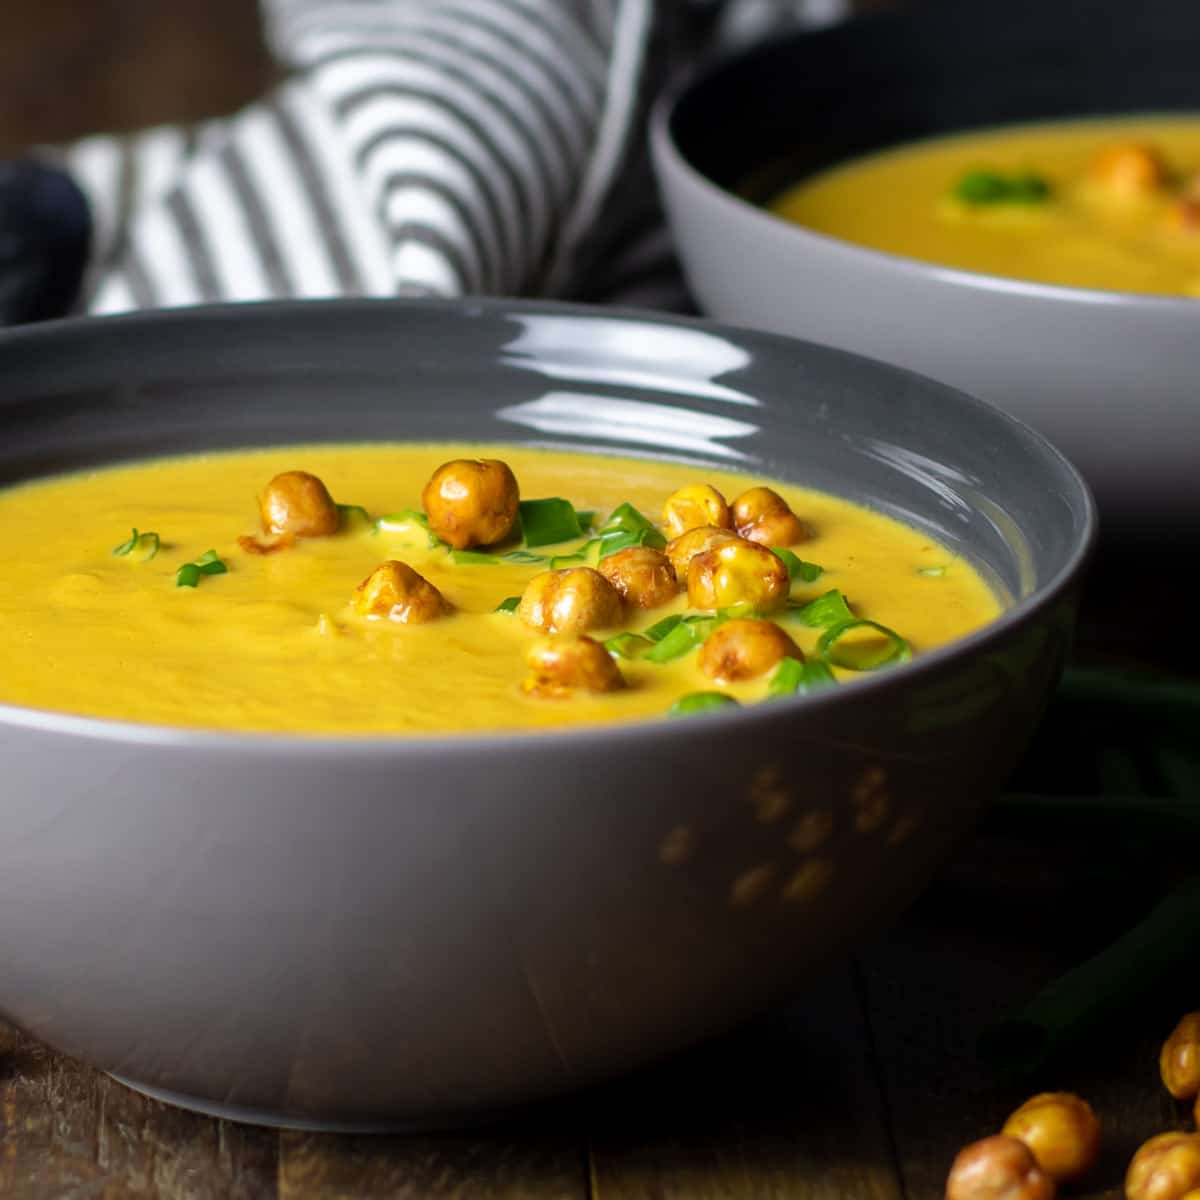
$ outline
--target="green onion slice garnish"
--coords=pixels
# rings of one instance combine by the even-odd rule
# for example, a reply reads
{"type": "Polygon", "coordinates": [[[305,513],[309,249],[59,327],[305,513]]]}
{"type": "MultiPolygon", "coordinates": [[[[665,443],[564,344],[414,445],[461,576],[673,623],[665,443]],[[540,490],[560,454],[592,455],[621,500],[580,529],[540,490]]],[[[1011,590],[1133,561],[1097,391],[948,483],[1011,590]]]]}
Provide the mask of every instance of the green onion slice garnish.
{"type": "Polygon", "coordinates": [[[1008,174],[995,170],[975,168],[964,173],[952,187],[952,194],[955,198],[968,204],[982,206],[1002,204],[1037,204],[1046,202],[1052,195],[1052,188],[1048,180],[1036,172],[1028,171],[1019,171],[1008,174]]]}
{"type": "Polygon", "coordinates": [[[156,556],[160,548],[160,539],[158,533],[153,531],[147,531],[140,534],[136,527],[131,530],[131,535],[129,539],[112,549],[113,556],[129,556],[135,553],[139,556],[140,561],[148,561],[156,556]]]}
{"type": "Polygon", "coordinates": [[[561,497],[521,501],[519,507],[521,525],[525,547],[532,548],[545,545],[555,545],[583,536],[584,532],[574,505],[561,497]]]}
{"type": "MultiPolygon", "coordinates": [[[[818,639],[817,650],[825,663],[857,671],[872,671],[894,663],[906,661],[912,657],[912,651],[908,642],[893,630],[877,622],[863,619],[853,619],[826,629],[818,639]],[[883,645],[846,642],[846,636],[857,630],[869,630],[883,639],[883,645]]],[[[878,642],[877,637],[870,642],[878,642]]]]}
{"type": "Polygon", "coordinates": [[[661,642],[672,630],[683,622],[683,616],[675,614],[661,619],[643,631],[643,635],[653,642],[661,642]]]}
{"type": "Polygon", "coordinates": [[[662,664],[682,657],[704,642],[709,635],[720,623],[719,618],[710,617],[684,618],[659,640],[654,645],[645,655],[646,660],[658,664],[662,664]]]}
{"type": "Polygon", "coordinates": [[[622,550],[636,546],[646,546],[661,550],[666,546],[665,536],[659,530],[652,527],[636,530],[619,529],[609,530],[602,530],[598,539],[600,560],[622,550]]]}
{"type": "Polygon", "coordinates": [[[520,596],[510,596],[501,601],[496,607],[494,613],[515,614],[519,606],[521,598],[520,596]]]}
{"type": "Polygon", "coordinates": [[[855,619],[842,592],[834,589],[806,604],[788,607],[794,617],[810,627],[826,629],[844,624],[855,619]]]}
{"type": "Polygon", "coordinates": [[[684,717],[731,708],[739,707],[738,701],[729,695],[717,692],[699,692],[685,695],[676,700],[668,710],[668,717],[684,717]]]}
{"type": "Polygon", "coordinates": [[[400,510],[393,513],[382,516],[375,520],[374,527],[377,532],[400,532],[411,531],[415,526],[424,532],[428,547],[432,548],[442,544],[441,540],[430,530],[427,514],[418,510],[400,510]]]}
{"type": "Polygon", "coordinates": [[[217,555],[215,550],[210,549],[198,558],[181,566],[176,573],[176,586],[196,588],[202,576],[228,573],[228,567],[217,555]]]}
{"type": "Polygon", "coordinates": [[[519,549],[503,553],[500,557],[507,562],[519,564],[541,564],[548,561],[546,556],[519,549]]]}
{"type": "Polygon", "coordinates": [[[345,525],[353,518],[357,517],[367,524],[372,526],[373,530],[377,529],[376,523],[372,521],[365,507],[358,505],[336,504],[339,515],[340,524],[345,525]]]}
{"type": "Polygon", "coordinates": [[[449,559],[457,565],[501,565],[500,557],[481,552],[467,550],[449,549],[448,554],[449,559]]]}
{"type": "Polygon", "coordinates": [[[946,566],[929,566],[927,567],[918,568],[916,573],[921,576],[932,578],[942,578],[946,573],[946,566]]]}
{"type": "Polygon", "coordinates": [[[771,547],[773,553],[783,561],[788,570],[790,581],[794,583],[799,582],[810,583],[815,581],[823,572],[823,568],[816,564],[803,560],[789,549],[782,547],[771,547]]]}
{"type": "Polygon", "coordinates": [[[643,514],[631,504],[626,501],[616,507],[599,530],[601,534],[607,533],[622,532],[636,533],[655,529],[653,523],[643,514]]]}
{"type": "Polygon", "coordinates": [[[825,687],[836,684],[836,680],[828,665],[823,661],[802,661],[791,658],[785,658],[780,662],[771,679],[768,688],[768,697],[776,697],[807,693],[825,687]]]}
{"type": "Polygon", "coordinates": [[[645,636],[629,632],[624,632],[613,637],[604,642],[604,647],[615,658],[632,659],[638,657],[650,648],[656,644],[645,636]]]}

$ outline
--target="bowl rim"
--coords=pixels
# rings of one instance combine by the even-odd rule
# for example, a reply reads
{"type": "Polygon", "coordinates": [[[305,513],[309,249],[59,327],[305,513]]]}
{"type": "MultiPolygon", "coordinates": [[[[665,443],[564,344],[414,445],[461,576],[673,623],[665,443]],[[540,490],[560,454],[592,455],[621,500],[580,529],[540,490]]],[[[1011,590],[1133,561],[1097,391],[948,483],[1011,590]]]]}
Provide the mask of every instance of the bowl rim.
{"type": "MultiPolygon", "coordinates": [[[[720,54],[687,69],[656,97],[649,116],[649,137],[652,160],[660,177],[670,169],[742,220],[766,231],[850,260],[863,269],[881,271],[953,287],[1068,305],[1162,310],[1194,323],[1200,298],[1086,287],[1021,279],[947,265],[870,247],[790,221],[735,194],[695,166],[675,138],[674,119],[680,107],[694,94],[714,85],[724,71],[829,31],[824,28],[786,31],[720,54]]],[[[880,12],[863,14],[846,23],[856,25],[904,17],[917,18],[920,12],[880,12]]],[[[953,137],[979,130],[1013,127],[1015,123],[998,123],[935,136],[953,137]]],[[[917,139],[892,144],[869,153],[880,153],[914,143],[917,139]]],[[[1018,122],[1022,126],[1036,122],[1018,122]]]]}
{"type": "Polygon", "coordinates": [[[693,328],[747,342],[769,352],[814,347],[825,355],[867,362],[954,396],[954,403],[967,406],[1008,427],[1072,485],[1076,494],[1068,502],[1078,526],[1075,542],[1055,573],[988,623],[966,635],[888,669],[867,673],[838,687],[680,719],[663,715],[532,730],[436,731],[419,733],[316,734],[299,731],[245,731],[155,724],[0,703],[0,735],[19,730],[122,745],[224,753],[231,758],[286,757],[300,761],[341,756],[377,759],[442,758],[452,750],[459,758],[524,753],[544,747],[583,753],[616,740],[634,743],[693,738],[699,730],[735,731],[761,721],[822,709],[830,711],[868,697],[912,685],[956,659],[983,652],[1019,629],[1073,587],[1095,547],[1099,517],[1092,490],[1068,458],[1045,436],[993,404],[902,367],[799,338],[731,325],[703,318],[626,307],[539,300],[471,296],[459,299],[367,297],[222,303],[148,310],[100,317],[71,317],[0,331],[0,353],[17,344],[96,334],[121,325],[139,331],[200,321],[285,319],[298,313],[428,310],[461,320],[512,313],[570,316],[587,320],[619,319],[693,328]]]}

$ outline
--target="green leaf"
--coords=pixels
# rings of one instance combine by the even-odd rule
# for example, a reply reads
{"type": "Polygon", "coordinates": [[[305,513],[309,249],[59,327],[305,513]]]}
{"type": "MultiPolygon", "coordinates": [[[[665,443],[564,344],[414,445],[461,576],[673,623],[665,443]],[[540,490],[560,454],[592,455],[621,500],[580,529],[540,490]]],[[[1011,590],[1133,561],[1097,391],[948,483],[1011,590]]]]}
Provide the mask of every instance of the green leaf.
{"type": "Polygon", "coordinates": [[[676,700],[667,712],[669,717],[686,717],[699,714],[740,707],[737,700],[723,693],[715,692],[699,692],[685,695],[676,700]]]}
{"type": "Polygon", "coordinates": [[[613,637],[604,642],[604,647],[612,656],[617,658],[632,659],[638,657],[654,645],[650,639],[644,636],[630,632],[624,632],[613,637]]]}
{"type": "Polygon", "coordinates": [[[789,611],[796,619],[813,628],[830,628],[854,619],[854,615],[841,591],[834,589],[806,604],[795,606],[789,605],[789,611]]]}
{"type": "Polygon", "coordinates": [[[631,504],[626,501],[616,507],[601,528],[600,533],[624,532],[635,533],[656,528],[651,521],[631,504]]]}
{"type": "Polygon", "coordinates": [[[215,550],[210,549],[196,559],[179,567],[176,573],[176,587],[196,587],[202,576],[223,574],[228,572],[228,566],[220,559],[215,550]]]}
{"type": "Polygon", "coordinates": [[[503,561],[519,564],[542,564],[549,561],[546,556],[532,553],[524,550],[515,550],[503,553],[500,557],[503,561]]]}
{"type": "Polygon", "coordinates": [[[877,622],[863,619],[853,619],[827,629],[818,640],[816,649],[826,663],[855,671],[872,671],[897,662],[907,661],[913,655],[909,643],[893,630],[877,622]],[[881,649],[845,643],[846,634],[863,629],[872,631],[884,638],[884,645],[881,649]]]}
{"type": "Polygon", "coordinates": [[[136,527],[131,530],[131,535],[128,540],[113,548],[112,552],[113,556],[129,556],[136,553],[139,561],[148,561],[156,556],[160,548],[160,539],[158,533],[151,530],[140,534],[136,527]]]}
{"type": "Polygon", "coordinates": [[[530,548],[546,545],[555,545],[582,536],[584,532],[575,509],[569,501],[561,498],[547,498],[519,502],[520,520],[525,545],[530,548]]]}
{"type": "Polygon", "coordinates": [[[636,530],[618,530],[602,531],[598,539],[600,549],[598,558],[603,559],[622,550],[637,546],[646,546],[661,550],[666,547],[666,539],[659,530],[651,528],[636,530]]]}
{"type": "Polygon", "coordinates": [[[339,526],[346,526],[352,518],[356,517],[376,529],[376,525],[370,517],[365,507],[358,505],[335,504],[339,514],[339,526]]]}
{"type": "Polygon", "coordinates": [[[659,642],[676,627],[684,621],[683,615],[673,614],[658,621],[642,632],[651,642],[659,642]]]}
{"type": "Polygon", "coordinates": [[[768,697],[776,697],[807,693],[836,684],[836,679],[827,664],[822,661],[803,661],[786,657],[780,662],[771,679],[768,688],[768,697]]]}
{"type": "Polygon", "coordinates": [[[981,206],[1004,204],[1037,204],[1047,202],[1052,196],[1052,187],[1045,177],[1033,171],[1018,171],[1007,175],[998,171],[987,169],[973,169],[964,173],[952,187],[952,195],[967,204],[981,206]]]}
{"type": "Polygon", "coordinates": [[[720,622],[713,618],[683,619],[655,644],[645,655],[646,660],[658,664],[669,662],[684,656],[701,644],[720,622]]]}
{"type": "Polygon", "coordinates": [[[428,516],[420,510],[399,510],[393,513],[382,516],[375,520],[374,525],[376,532],[403,532],[416,527],[423,531],[427,540],[427,546],[431,548],[445,544],[430,530],[428,516]]]}
{"type": "Polygon", "coordinates": [[[789,578],[792,583],[800,582],[809,583],[814,582],[823,572],[823,568],[816,564],[803,560],[789,549],[782,547],[771,547],[772,551],[783,561],[788,570],[789,578]]]}
{"type": "Polygon", "coordinates": [[[946,566],[929,566],[927,567],[918,568],[916,573],[921,576],[932,578],[942,578],[946,573],[946,566]]]}
{"type": "Polygon", "coordinates": [[[521,598],[520,596],[510,596],[500,602],[493,612],[508,614],[515,614],[519,606],[521,598]]]}

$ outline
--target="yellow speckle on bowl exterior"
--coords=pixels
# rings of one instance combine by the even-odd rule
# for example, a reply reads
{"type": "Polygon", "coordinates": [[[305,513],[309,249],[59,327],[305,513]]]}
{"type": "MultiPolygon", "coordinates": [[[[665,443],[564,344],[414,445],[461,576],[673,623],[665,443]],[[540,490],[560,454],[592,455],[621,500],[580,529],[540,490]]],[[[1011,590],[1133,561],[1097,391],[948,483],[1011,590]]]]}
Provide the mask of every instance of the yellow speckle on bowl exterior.
{"type": "Polygon", "coordinates": [[[784,884],[781,891],[782,900],[789,903],[806,903],[816,898],[831,882],[834,872],[833,862],[825,858],[812,858],[801,864],[784,884]]]}
{"type": "Polygon", "coordinates": [[[777,874],[777,868],[772,864],[763,864],[747,870],[733,881],[730,891],[730,905],[735,908],[746,908],[762,900],[770,889],[777,874]]]}

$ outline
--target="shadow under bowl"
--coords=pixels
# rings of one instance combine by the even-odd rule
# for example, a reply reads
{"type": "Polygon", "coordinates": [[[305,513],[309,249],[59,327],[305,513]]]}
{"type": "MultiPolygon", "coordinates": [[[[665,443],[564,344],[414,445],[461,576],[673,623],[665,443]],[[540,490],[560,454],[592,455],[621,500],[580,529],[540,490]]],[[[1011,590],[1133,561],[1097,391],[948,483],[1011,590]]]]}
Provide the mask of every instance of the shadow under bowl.
{"type": "Polygon", "coordinates": [[[133,1084],[197,1108],[266,1122],[362,1129],[457,1123],[614,1077],[742,1022],[837,960],[912,900],[1022,753],[1068,650],[1079,573],[1095,528],[1089,492],[1069,464],[1039,436],[982,403],[905,372],[814,345],[688,321],[540,303],[343,302],[229,307],[60,323],[0,334],[0,483],[166,453],[318,441],[467,439],[666,457],[780,477],[843,495],[916,525],[975,563],[1011,601],[1001,618],[971,636],[900,667],[827,692],[708,717],[509,736],[322,738],[231,734],[134,725],[0,706],[0,1011],[35,1035],[133,1084]],[[827,841],[798,850],[792,831],[814,811],[833,820],[827,841]]]}

